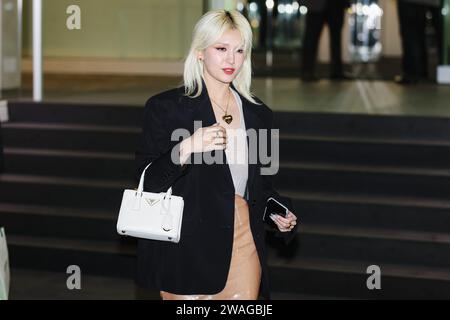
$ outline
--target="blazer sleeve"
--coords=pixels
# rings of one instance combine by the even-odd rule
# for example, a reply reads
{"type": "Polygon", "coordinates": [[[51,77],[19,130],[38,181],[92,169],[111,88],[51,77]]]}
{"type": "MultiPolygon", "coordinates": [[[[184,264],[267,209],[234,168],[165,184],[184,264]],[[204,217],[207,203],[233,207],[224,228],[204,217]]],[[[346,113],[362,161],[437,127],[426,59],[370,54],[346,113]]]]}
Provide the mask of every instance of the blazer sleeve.
{"type": "MultiPolygon", "coordinates": [[[[293,205],[292,200],[288,197],[281,196],[274,188],[273,183],[273,179],[275,175],[261,175],[263,195],[264,202],[267,202],[268,197],[272,197],[278,201],[286,206],[292,213],[296,214],[293,205]]],[[[277,227],[275,236],[283,238],[285,245],[289,244],[294,238],[297,232],[297,229],[299,224],[297,219],[297,223],[291,231],[285,232],[281,232],[277,227]]],[[[273,113],[270,109],[269,122],[268,129],[273,129],[273,113]]],[[[266,150],[271,150],[271,143],[270,132],[267,136],[267,140],[268,149],[266,150]]]]}
{"type": "Polygon", "coordinates": [[[168,102],[159,100],[153,97],[146,102],[143,114],[143,121],[142,132],[139,137],[137,148],[135,155],[136,163],[136,171],[135,180],[138,184],[141,175],[146,166],[151,163],[145,172],[144,183],[144,191],[157,193],[164,192],[176,182],[176,180],[188,172],[191,164],[180,165],[179,149],[180,145],[179,141],[171,141],[171,133],[168,124],[173,115],[168,109],[168,102]]]}

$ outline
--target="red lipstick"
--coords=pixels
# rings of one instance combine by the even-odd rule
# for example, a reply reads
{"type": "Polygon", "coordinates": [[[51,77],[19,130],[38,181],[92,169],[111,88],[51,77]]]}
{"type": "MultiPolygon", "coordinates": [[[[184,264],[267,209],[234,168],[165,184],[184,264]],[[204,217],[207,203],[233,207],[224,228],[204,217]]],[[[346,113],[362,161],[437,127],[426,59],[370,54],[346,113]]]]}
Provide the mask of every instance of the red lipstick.
{"type": "Polygon", "coordinates": [[[234,73],[235,69],[233,68],[223,68],[225,69],[221,69],[228,75],[230,75],[234,73]]]}

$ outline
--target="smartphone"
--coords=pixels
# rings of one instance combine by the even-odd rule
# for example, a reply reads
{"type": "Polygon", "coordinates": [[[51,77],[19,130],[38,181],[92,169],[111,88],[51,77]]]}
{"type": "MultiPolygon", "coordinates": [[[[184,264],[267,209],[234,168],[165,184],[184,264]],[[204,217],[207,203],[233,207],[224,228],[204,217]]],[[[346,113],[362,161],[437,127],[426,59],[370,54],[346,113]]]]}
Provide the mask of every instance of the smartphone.
{"type": "Polygon", "coordinates": [[[285,218],[287,217],[289,211],[288,208],[275,199],[271,197],[267,200],[265,211],[263,216],[263,220],[267,222],[266,218],[271,220],[272,221],[269,216],[271,215],[269,214],[277,214],[285,218]]]}

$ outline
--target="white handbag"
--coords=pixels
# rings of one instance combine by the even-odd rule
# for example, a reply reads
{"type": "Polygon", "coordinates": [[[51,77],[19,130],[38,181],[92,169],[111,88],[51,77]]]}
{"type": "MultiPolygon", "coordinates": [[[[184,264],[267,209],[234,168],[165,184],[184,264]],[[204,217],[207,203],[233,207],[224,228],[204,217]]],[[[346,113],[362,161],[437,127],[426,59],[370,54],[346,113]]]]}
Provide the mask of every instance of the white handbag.
{"type": "Polygon", "coordinates": [[[172,195],[172,186],[165,192],[158,193],[144,192],[143,189],[145,172],[151,163],[144,169],[141,175],[139,185],[137,190],[127,189],[124,191],[117,224],[117,232],[121,235],[147,239],[173,242],[178,243],[180,239],[184,204],[183,197],[172,195]]]}

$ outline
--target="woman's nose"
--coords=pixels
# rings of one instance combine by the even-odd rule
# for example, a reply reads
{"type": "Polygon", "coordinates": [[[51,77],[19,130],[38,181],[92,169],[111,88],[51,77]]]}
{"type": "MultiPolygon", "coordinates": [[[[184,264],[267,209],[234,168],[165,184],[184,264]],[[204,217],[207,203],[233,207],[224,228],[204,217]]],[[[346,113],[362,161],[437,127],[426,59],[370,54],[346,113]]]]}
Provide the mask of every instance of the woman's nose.
{"type": "Polygon", "coordinates": [[[233,64],[234,64],[235,58],[235,56],[233,52],[230,52],[227,56],[227,62],[233,64]]]}

